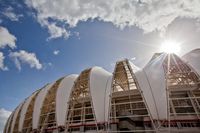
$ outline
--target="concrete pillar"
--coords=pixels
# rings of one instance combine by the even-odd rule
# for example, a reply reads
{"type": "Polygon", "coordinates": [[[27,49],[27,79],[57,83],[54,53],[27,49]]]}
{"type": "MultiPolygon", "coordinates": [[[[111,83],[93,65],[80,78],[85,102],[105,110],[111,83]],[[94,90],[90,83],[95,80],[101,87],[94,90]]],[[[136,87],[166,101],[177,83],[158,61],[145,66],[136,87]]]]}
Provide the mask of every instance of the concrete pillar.
{"type": "Polygon", "coordinates": [[[113,131],[117,131],[117,124],[111,124],[111,129],[109,130],[113,131]]]}
{"type": "Polygon", "coordinates": [[[84,126],[81,126],[80,128],[80,132],[84,132],[84,126]]]}

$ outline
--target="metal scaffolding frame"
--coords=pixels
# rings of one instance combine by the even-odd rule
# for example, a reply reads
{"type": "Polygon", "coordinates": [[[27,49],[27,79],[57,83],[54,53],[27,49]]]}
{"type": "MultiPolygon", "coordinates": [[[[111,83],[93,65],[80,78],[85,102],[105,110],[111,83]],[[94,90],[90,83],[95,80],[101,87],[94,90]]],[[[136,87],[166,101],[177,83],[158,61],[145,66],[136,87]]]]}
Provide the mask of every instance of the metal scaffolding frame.
{"type": "Polygon", "coordinates": [[[39,118],[38,130],[40,130],[40,132],[44,132],[49,128],[55,128],[57,126],[56,123],[55,111],[56,105],[56,93],[58,88],[60,84],[63,79],[63,77],[59,79],[51,86],[51,87],[48,91],[43,102],[43,104],[41,108],[40,119],[39,118]]]}
{"type": "Polygon", "coordinates": [[[110,118],[109,125],[112,125],[112,123],[117,123],[118,129],[116,130],[122,130],[120,131],[127,130],[137,132],[142,132],[149,130],[153,132],[155,130],[155,126],[149,110],[143,95],[137,82],[137,80],[131,67],[128,60],[126,59],[116,63],[115,69],[113,74],[113,78],[112,89],[110,98],[111,102],[110,109],[110,118]],[[131,122],[132,126],[128,126],[129,124],[131,122]]]}
{"type": "Polygon", "coordinates": [[[42,89],[38,90],[37,90],[36,94],[33,96],[28,106],[27,111],[26,111],[24,120],[22,129],[22,133],[28,133],[32,131],[32,121],[33,111],[35,100],[37,96],[41,90],[42,89]]]}
{"type": "MultiPolygon", "coordinates": [[[[50,133],[56,130],[59,132],[82,132],[86,131],[95,132],[143,132],[170,131],[179,131],[179,129],[199,129],[200,125],[200,77],[193,68],[174,54],[167,54],[162,63],[165,77],[168,115],[166,120],[153,120],[151,114],[144,97],[132,67],[130,63],[127,59],[117,62],[113,73],[111,93],[109,96],[109,120],[102,123],[97,122],[94,110],[93,102],[90,90],[90,77],[92,68],[87,69],[81,72],[81,73],[75,81],[70,94],[65,121],[66,124],[59,128],[56,122],[56,93],[63,78],[61,78],[55,82],[47,92],[43,101],[39,118],[38,128],[34,131],[32,128],[34,105],[37,97],[41,90],[36,91],[32,97],[26,111],[22,127],[22,133],[29,133],[46,132],[50,133]]],[[[23,102],[18,110],[18,114],[16,114],[16,109],[13,111],[6,124],[4,132],[9,133],[11,132],[12,124],[13,122],[13,133],[19,133],[19,118],[22,111],[23,102]],[[12,119],[16,119],[14,123],[12,119]],[[14,113],[17,118],[14,118],[14,113]]],[[[162,54],[157,54],[153,55],[152,60],[162,54]]]]}
{"type": "Polygon", "coordinates": [[[98,131],[98,125],[97,123],[93,105],[92,100],[90,89],[90,83],[89,85],[90,80],[90,76],[91,70],[93,68],[89,68],[81,72],[81,73],[75,82],[71,92],[70,98],[68,104],[68,110],[67,114],[65,131],[67,132],[78,131],[82,131],[93,130],[98,131]]]}
{"type": "Polygon", "coordinates": [[[15,121],[14,126],[13,133],[18,133],[19,122],[20,118],[20,114],[23,106],[25,102],[25,100],[22,104],[22,106],[20,108],[15,121]]]}
{"type": "Polygon", "coordinates": [[[162,126],[167,127],[170,132],[172,128],[180,128],[195,127],[199,127],[200,117],[199,118],[200,112],[200,78],[198,74],[193,70],[191,66],[190,66],[179,58],[179,57],[174,54],[168,54],[164,60],[163,65],[164,70],[165,74],[166,84],[166,88],[168,103],[168,121],[164,122],[162,126]],[[190,121],[188,122],[185,121],[190,121]]]}

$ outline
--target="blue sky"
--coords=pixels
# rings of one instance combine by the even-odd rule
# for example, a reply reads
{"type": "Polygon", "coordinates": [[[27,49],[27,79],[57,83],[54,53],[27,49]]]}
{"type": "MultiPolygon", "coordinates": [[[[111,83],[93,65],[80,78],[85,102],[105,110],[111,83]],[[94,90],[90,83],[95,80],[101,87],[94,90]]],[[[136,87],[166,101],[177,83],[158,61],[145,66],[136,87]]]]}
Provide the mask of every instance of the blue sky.
{"type": "Polygon", "coordinates": [[[52,1],[47,1],[43,4],[40,0],[12,1],[6,1],[0,0],[0,52],[3,56],[0,57],[0,119],[4,118],[3,113],[12,111],[17,105],[34,91],[42,87],[47,83],[54,81],[62,76],[74,73],[78,74],[86,68],[94,66],[100,66],[111,72],[116,61],[124,58],[128,58],[136,65],[140,67],[144,66],[155,52],[161,52],[160,47],[163,41],[167,39],[171,39],[180,43],[182,50],[177,54],[181,56],[193,49],[200,47],[200,41],[199,37],[200,33],[200,24],[199,19],[200,13],[199,8],[200,4],[198,0],[190,3],[179,1],[175,3],[168,1],[163,1],[163,3],[150,2],[150,0],[145,0],[140,3],[135,0],[130,3],[127,1],[121,2],[117,0],[111,6],[104,0],[100,3],[97,1],[86,1],[89,3],[82,3],[79,1],[71,2],[58,1],[51,5],[52,1]],[[190,12],[185,12],[184,7],[192,7],[190,12]],[[147,7],[151,7],[151,11],[146,11],[147,7]],[[11,35],[11,39],[6,37],[11,35]],[[130,6],[134,7],[134,11],[130,6]],[[154,5],[160,5],[157,7],[154,5]],[[15,47],[12,47],[14,43],[15,47]]]}

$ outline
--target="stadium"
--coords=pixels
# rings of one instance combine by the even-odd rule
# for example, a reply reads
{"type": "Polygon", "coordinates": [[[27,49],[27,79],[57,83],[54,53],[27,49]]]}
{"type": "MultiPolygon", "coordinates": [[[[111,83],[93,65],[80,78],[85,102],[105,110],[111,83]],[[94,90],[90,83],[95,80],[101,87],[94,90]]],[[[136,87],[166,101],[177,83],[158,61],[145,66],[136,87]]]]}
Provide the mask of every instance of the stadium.
{"type": "Polygon", "coordinates": [[[111,133],[120,132],[200,132],[200,49],[196,49],[180,57],[175,54],[159,53],[154,54],[149,62],[141,69],[136,66],[127,59],[116,62],[115,68],[112,74],[100,67],[94,67],[83,70],[79,75],[74,74],[63,77],[51,83],[49,83],[40,89],[32,93],[32,95],[25,99],[12,113],[8,119],[4,129],[4,133],[55,133],[78,132],[107,132],[111,133]]]}

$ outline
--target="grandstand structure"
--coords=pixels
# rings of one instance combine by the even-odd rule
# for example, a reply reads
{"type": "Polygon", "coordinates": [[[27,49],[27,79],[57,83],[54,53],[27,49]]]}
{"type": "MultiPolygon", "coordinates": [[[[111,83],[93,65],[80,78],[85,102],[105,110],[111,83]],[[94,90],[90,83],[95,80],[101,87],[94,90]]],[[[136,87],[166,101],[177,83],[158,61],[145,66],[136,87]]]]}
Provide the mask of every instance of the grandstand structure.
{"type": "Polygon", "coordinates": [[[145,66],[144,68],[139,68],[127,59],[116,62],[116,63],[113,73],[108,72],[100,67],[94,67],[83,70],[79,75],[74,74],[63,77],[51,83],[49,83],[40,89],[35,91],[18,106],[17,106],[8,119],[4,129],[4,133],[51,133],[86,132],[114,133],[119,132],[167,132],[200,132],[200,50],[196,49],[188,53],[182,57],[177,56],[176,54],[158,53],[154,54],[149,62],[145,66]]]}

